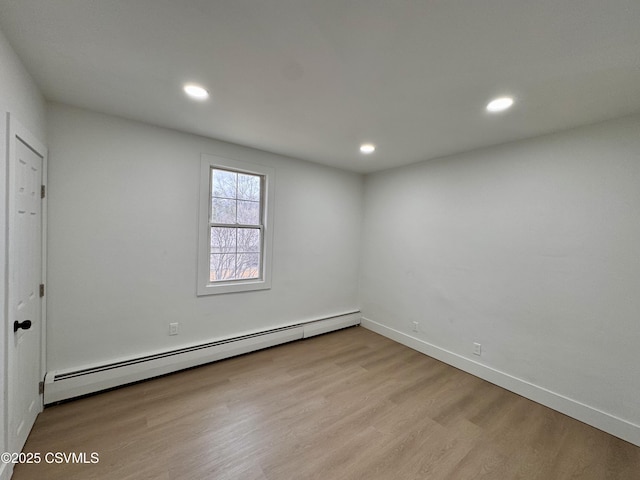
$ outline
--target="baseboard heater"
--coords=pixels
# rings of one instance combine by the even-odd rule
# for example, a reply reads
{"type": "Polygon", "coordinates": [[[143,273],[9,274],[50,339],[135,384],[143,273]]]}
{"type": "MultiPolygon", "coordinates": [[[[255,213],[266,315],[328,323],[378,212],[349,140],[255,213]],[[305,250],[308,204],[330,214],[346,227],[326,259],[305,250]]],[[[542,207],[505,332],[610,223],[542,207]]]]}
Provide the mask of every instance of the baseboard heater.
{"type": "Polygon", "coordinates": [[[170,373],[281,344],[361,324],[361,312],[351,312],[330,317],[280,327],[217,340],[164,352],[124,359],[106,364],[88,366],[83,368],[48,372],[45,377],[44,388],[44,404],[48,405],[57,402],[170,373]]]}

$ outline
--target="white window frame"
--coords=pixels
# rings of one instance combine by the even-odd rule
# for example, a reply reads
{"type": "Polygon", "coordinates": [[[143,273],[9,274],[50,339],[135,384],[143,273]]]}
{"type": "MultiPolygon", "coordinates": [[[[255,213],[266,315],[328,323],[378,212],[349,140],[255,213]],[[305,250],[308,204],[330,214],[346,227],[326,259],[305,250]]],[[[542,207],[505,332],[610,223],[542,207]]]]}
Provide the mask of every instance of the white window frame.
{"type": "Polygon", "coordinates": [[[197,280],[197,296],[271,289],[271,283],[273,230],[273,215],[275,172],[273,168],[208,154],[201,154],[201,163],[199,202],[199,222],[197,280]],[[261,277],[256,279],[220,281],[210,282],[210,267],[211,241],[210,237],[211,199],[211,172],[214,168],[262,176],[264,177],[261,205],[262,209],[263,240],[261,255],[261,277]]]}

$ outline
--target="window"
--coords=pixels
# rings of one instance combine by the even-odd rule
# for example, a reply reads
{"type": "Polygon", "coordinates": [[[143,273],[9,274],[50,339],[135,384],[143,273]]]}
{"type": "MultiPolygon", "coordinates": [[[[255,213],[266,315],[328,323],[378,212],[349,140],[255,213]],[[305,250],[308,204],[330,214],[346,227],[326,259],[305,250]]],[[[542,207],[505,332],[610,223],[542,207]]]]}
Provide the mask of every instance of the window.
{"type": "Polygon", "coordinates": [[[198,279],[198,295],[226,293],[270,288],[270,260],[271,254],[273,189],[274,169],[209,155],[202,155],[201,172],[198,279]]]}

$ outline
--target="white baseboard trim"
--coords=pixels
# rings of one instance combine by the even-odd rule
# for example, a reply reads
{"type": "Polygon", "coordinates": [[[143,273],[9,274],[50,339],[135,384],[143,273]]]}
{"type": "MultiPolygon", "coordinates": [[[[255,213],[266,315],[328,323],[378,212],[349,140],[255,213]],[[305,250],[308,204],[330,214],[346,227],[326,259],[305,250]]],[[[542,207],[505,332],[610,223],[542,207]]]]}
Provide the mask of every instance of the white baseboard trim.
{"type": "Polygon", "coordinates": [[[640,426],[567,397],[508,374],[479,363],[460,355],[441,348],[369,319],[362,317],[361,326],[420,352],[515,393],[541,404],[638,446],[640,446],[640,426]]]}
{"type": "Polygon", "coordinates": [[[213,340],[168,351],[148,353],[140,356],[115,359],[108,363],[87,365],[78,368],[46,372],[44,388],[44,401],[45,405],[147,379],[266,348],[352,326],[359,325],[361,316],[359,312],[350,312],[325,318],[306,321],[265,330],[248,332],[233,337],[213,340]]]}

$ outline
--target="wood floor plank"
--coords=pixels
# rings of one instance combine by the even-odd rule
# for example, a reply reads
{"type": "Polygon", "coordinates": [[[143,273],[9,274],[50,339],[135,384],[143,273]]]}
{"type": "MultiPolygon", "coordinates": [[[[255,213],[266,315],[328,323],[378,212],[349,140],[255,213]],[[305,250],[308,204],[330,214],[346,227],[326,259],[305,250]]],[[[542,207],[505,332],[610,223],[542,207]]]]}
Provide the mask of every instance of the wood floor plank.
{"type": "Polygon", "coordinates": [[[100,461],[96,464],[58,464],[16,465],[14,480],[158,479],[275,480],[306,479],[359,480],[450,479],[603,480],[640,479],[640,448],[361,328],[357,327],[272,348],[47,408],[39,417],[25,447],[25,452],[98,452],[100,461]]]}

